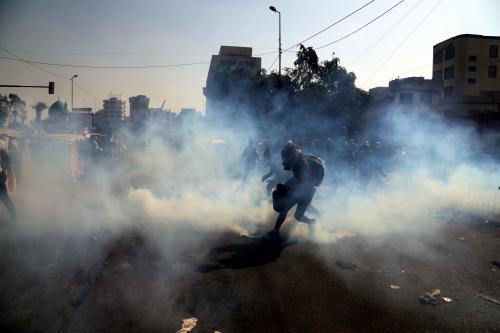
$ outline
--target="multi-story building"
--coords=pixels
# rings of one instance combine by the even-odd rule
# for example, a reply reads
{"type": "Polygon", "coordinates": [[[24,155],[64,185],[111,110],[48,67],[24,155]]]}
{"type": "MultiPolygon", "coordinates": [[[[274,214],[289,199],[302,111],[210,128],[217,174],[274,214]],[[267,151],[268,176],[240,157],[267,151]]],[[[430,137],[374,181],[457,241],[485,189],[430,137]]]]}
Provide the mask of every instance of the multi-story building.
{"type": "Polygon", "coordinates": [[[73,132],[79,133],[83,133],[84,129],[91,130],[92,128],[92,108],[73,108],[73,111],[69,113],[69,129],[73,132]]]}
{"type": "Polygon", "coordinates": [[[146,122],[150,114],[149,105],[150,99],[144,95],[137,95],[139,96],[129,98],[130,112],[130,116],[129,120],[134,128],[142,127],[146,122]]]}
{"type": "Polygon", "coordinates": [[[107,134],[111,134],[115,132],[122,124],[124,116],[125,111],[125,104],[126,103],[115,97],[113,97],[103,101],[103,109],[95,113],[93,117],[93,124],[97,131],[101,133],[107,134]]]}
{"type": "Polygon", "coordinates": [[[203,90],[203,93],[206,97],[205,115],[210,118],[217,114],[217,112],[223,113],[226,107],[226,105],[219,103],[217,87],[218,89],[218,81],[221,77],[228,76],[237,71],[244,75],[257,76],[261,70],[261,58],[252,56],[252,47],[221,46],[218,55],[212,55],[209,71],[207,77],[206,86],[203,90]]]}
{"type": "Polygon", "coordinates": [[[500,37],[465,34],[456,36],[434,45],[433,68],[433,78],[443,80],[441,111],[447,116],[463,116],[484,113],[500,112],[500,72],[500,58],[498,54],[500,43],[500,37]]]}
{"type": "Polygon", "coordinates": [[[390,81],[388,87],[377,87],[369,90],[369,94],[371,98],[371,102],[370,107],[380,112],[384,113],[393,111],[402,112],[412,112],[412,113],[431,110],[437,111],[439,106],[442,83],[440,80],[427,80],[422,77],[409,77],[390,81]]]}

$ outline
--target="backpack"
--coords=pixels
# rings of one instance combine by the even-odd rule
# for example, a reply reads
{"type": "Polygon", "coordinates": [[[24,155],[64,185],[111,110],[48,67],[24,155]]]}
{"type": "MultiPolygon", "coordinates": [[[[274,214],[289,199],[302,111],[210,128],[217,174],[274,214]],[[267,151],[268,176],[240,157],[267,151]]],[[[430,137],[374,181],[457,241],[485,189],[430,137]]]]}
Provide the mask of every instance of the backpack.
{"type": "Polygon", "coordinates": [[[309,175],[312,185],[317,186],[318,186],[322,183],[324,176],[325,172],[324,167],[324,162],[318,157],[311,155],[306,155],[306,159],[308,163],[309,171],[309,175]]]}

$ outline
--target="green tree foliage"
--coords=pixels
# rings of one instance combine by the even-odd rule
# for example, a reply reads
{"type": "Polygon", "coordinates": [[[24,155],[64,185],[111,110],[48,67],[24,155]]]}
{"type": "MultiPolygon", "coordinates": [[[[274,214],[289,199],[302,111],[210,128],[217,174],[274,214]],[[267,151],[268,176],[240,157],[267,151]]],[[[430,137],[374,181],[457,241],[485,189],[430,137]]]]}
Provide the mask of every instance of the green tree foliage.
{"type": "Polygon", "coordinates": [[[261,132],[262,137],[273,137],[280,136],[285,139],[292,138],[298,141],[325,140],[329,137],[338,136],[343,126],[356,130],[368,103],[368,94],[355,86],[356,75],[341,66],[339,58],[333,56],[331,60],[320,61],[314,49],[301,45],[292,68],[285,68],[284,73],[281,77],[275,72],[268,73],[264,70],[256,77],[242,69],[232,70],[222,69],[215,73],[211,90],[207,96],[210,100],[217,102],[217,112],[222,108],[227,111],[223,114],[233,122],[244,118],[253,120],[256,125],[261,132]]]}

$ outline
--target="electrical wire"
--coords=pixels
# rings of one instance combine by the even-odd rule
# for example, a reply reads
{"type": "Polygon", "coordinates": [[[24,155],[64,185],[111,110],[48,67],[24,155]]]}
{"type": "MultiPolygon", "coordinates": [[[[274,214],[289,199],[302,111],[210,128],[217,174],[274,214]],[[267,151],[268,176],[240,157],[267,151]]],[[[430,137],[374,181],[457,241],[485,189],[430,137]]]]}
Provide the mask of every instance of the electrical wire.
{"type": "MultiPolygon", "coordinates": [[[[70,78],[66,77],[48,70],[42,67],[36,65],[36,64],[26,60],[20,57],[14,53],[6,49],[0,45],[0,49],[6,53],[11,55],[15,57],[16,58],[10,58],[10,60],[22,61],[23,62],[33,67],[43,71],[49,74],[65,79],[70,80],[70,78]]],[[[5,58],[7,57],[3,57],[1,58],[5,58]]]]}
{"type": "MultiPolygon", "coordinates": [[[[18,53],[39,54],[48,54],[71,55],[95,55],[110,56],[123,55],[127,56],[132,55],[156,55],[179,54],[189,54],[212,53],[216,53],[220,50],[202,50],[180,51],[173,51],[151,52],[120,52],[116,51],[94,52],[89,52],[59,51],[33,50],[12,50],[10,51],[18,53]]],[[[266,51],[274,49],[272,48],[264,48],[260,49],[255,49],[255,51],[266,51]]]]}
{"type": "MultiPolygon", "coordinates": [[[[23,62],[35,68],[60,78],[68,80],[72,79],[48,70],[29,61],[20,57],[16,54],[3,47],[0,44],[0,49],[6,53],[11,55],[15,57],[16,58],[7,58],[10,60],[18,61],[23,62]]],[[[99,98],[93,94],[79,84],[75,82],[72,82],[83,91],[96,99],[99,98]]],[[[8,57],[0,57],[3,59],[8,57]]]]}
{"type": "Polygon", "coordinates": [[[423,0],[420,0],[404,14],[390,27],[383,33],[379,39],[378,39],[364,50],[359,55],[355,60],[350,63],[347,67],[354,67],[359,61],[361,59],[367,54],[377,45],[384,39],[389,36],[389,35],[399,24],[405,20],[408,15],[412,13],[415,9],[423,3],[423,0]]]}
{"type": "Polygon", "coordinates": [[[300,45],[309,40],[324,32],[329,29],[348,18],[361,10],[376,1],[372,0],[360,7],[354,11],[343,17],[325,28],[305,39],[284,50],[283,52],[285,52],[300,45]]]}
{"type": "Polygon", "coordinates": [[[372,73],[365,81],[364,84],[367,84],[374,75],[387,63],[390,59],[411,36],[426,20],[439,5],[441,4],[442,0],[439,0],[424,17],[405,37],[398,45],[389,55],[372,73]]]}
{"type": "MultiPolygon", "coordinates": [[[[424,68],[428,67],[432,65],[432,62],[428,63],[427,63],[424,65],[419,66],[403,72],[397,74],[398,77],[402,75],[410,73],[424,68]]],[[[392,77],[388,77],[385,79],[378,82],[372,85],[377,86],[380,84],[385,84],[389,81],[393,79],[396,76],[390,76],[392,77]]]]}
{"type": "Polygon", "coordinates": [[[102,69],[137,69],[158,68],[175,67],[188,66],[202,64],[209,64],[210,61],[197,62],[187,63],[174,64],[160,65],[152,65],[130,66],[108,66],[86,65],[79,65],[69,64],[53,63],[37,61],[26,60],[22,59],[18,59],[0,56],[0,59],[10,60],[21,61],[32,64],[44,65],[49,66],[65,67],[76,68],[102,69]]]}
{"type": "Polygon", "coordinates": [[[75,82],[74,83],[75,87],[76,86],[85,93],[90,96],[94,98],[96,100],[100,98],[98,97],[89,91],[85,88],[80,85],[79,83],[75,82]]]}
{"type": "Polygon", "coordinates": [[[279,57],[279,54],[278,57],[277,56],[268,68],[267,72],[268,71],[269,72],[272,68],[274,64],[275,64],[279,57]]]}
{"type": "Polygon", "coordinates": [[[405,1],[406,0],[400,0],[400,1],[370,21],[364,25],[348,34],[336,40],[321,46],[313,49],[318,50],[334,44],[347,38],[353,35],[361,30],[371,24],[391,11],[405,1]]]}

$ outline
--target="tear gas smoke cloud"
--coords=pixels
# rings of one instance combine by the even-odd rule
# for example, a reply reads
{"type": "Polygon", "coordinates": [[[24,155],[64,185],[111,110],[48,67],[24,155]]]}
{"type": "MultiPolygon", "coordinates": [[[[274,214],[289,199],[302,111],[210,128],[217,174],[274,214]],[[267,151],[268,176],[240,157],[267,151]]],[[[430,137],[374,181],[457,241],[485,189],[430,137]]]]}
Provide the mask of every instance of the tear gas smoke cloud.
{"type": "MultiPolygon", "coordinates": [[[[176,313],[174,301],[165,302],[173,292],[171,286],[194,268],[181,257],[209,237],[226,231],[252,234],[271,230],[276,217],[260,178],[267,170],[263,167],[257,168],[244,187],[241,180],[243,171],[241,155],[249,137],[264,137],[249,122],[238,128],[233,124],[221,128],[211,124],[205,128],[199,127],[185,135],[182,150],[167,148],[163,151],[131,149],[119,164],[104,161],[92,168],[86,178],[74,182],[68,176],[69,144],[65,144],[47,154],[36,154],[24,160],[19,191],[13,196],[19,213],[17,232],[0,234],[2,238],[14,237],[17,243],[30,245],[21,247],[10,259],[25,267],[23,274],[31,279],[43,281],[52,276],[51,265],[57,265],[67,280],[74,277],[66,272],[76,272],[103,261],[109,253],[109,243],[126,235],[129,230],[139,230],[160,257],[161,275],[142,290],[148,297],[130,291],[119,303],[126,308],[134,309],[146,298],[150,305],[161,304],[176,316],[175,323],[186,313],[176,313]],[[208,139],[222,139],[223,145],[208,139]]],[[[360,190],[356,172],[338,172],[341,167],[337,153],[331,146],[314,147],[305,145],[305,152],[316,153],[327,162],[326,176],[312,203],[321,211],[316,234],[308,238],[310,242],[327,243],[356,234],[368,239],[386,238],[395,233],[416,235],[415,239],[439,231],[440,221],[429,218],[433,208],[445,207],[480,214],[498,211],[493,198],[500,174],[498,164],[475,151],[481,142],[473,129],[462,125],[453,125],[423,112],[420,116],[397,113],[365,131],[366,138],[379,138],[386,149],[404,144],[408,147],[404,155],[400,149],[397,161],[388,160],[386,179],[373,179],[366,190],[360,190]],[[491,206],[480,204],[486,198],[491,206]]],[[[281,138],[272,146],[279,148],[287,138],[294,138],[295,128],[277,127],[271,136],[281,138]]],[[[307,236],[307,226],[293,220],[292,211],[284,228],[292,226],[291,237],[307,236]]],[[[308,126],[321,130],[325,119],[308,119],[308,126]]],[[[155,313],[147,310],[143,317],[154,319],[155,313]]],[[[341,140],[340,135],[332,134],[334,144],[341,140]]],[[[204,256],[211,248],[200,250],[198,256],[204,256]]],[[[292,110],[291,113],[307,114],[306,110],[292,110]]],[[[304,123],[298,123],[299,131],[304,131],[304,123]]],[[[117,289],[130,287],[121,284],[117,289]]]]}
{"type": "MultiPolygon", "coordinates": [[[[62,181],[62,175],[66,173],[66,163],[57,161],[67,161],[67,151],[58,156],[53,152],[48,158],[25,160],[23,176],[23,193],[16,200],[20,214],[20,225],[26,223],[35,228],[51,227],[85,229],[105,226],[112,229],[131,225],[139,221],[172,224],[190,225],[193,229],[251,231],[272,226],[275,215],[259,180],[261,174],[255,173],[247,186],[243,187],[240,178],[242,172],[241,153],[249,136],[258,132],[248,125],[239,130],[216,129],[212,126],[209,130],[198,128],[198,132],[209,133],[205,138],[225,139],[225,144],[215,145],[197,136],[185,141],[182,151],[168,150],[161,152],[130,152],[126,161],[111,168],[96,168],[87,181],[68,184],[62,181]]],[[[323,233],[331,233],[341,229],[369,236],[397,232],[429,232],[434,224],[427,216],[434,207],[446,206],[475,213],[485,213],[471,199],[471,192],[476,196],[492,198],[499,173],[496,163],[489,162],[475,151],[479,141],[472,128],[461,125],[452,126],[438,117],[423,112],[419,115],[395,113],[385,119],[375,128],[371,128],[365,133],[368,138],[380,138],[385,146],[407,145],[406,156],[393,165],[382,186],[373,180],[367,191],[351,190],[358,187],[354,175],[331,178],[328,172],[336,170],[336,157],[333,152],[323,149],[317,153],[328,163],[327,175],[313,203],[324,212],[318,222],[323,233]]],[[[314,126],[319,127],[322,122],[316,118],[314,126]]],[[[293,139],[293,129],[288,129],[290,135],[293,139]]],[[[284,133],[277,136],[282,138],[288,135],[284,133]]]]}

